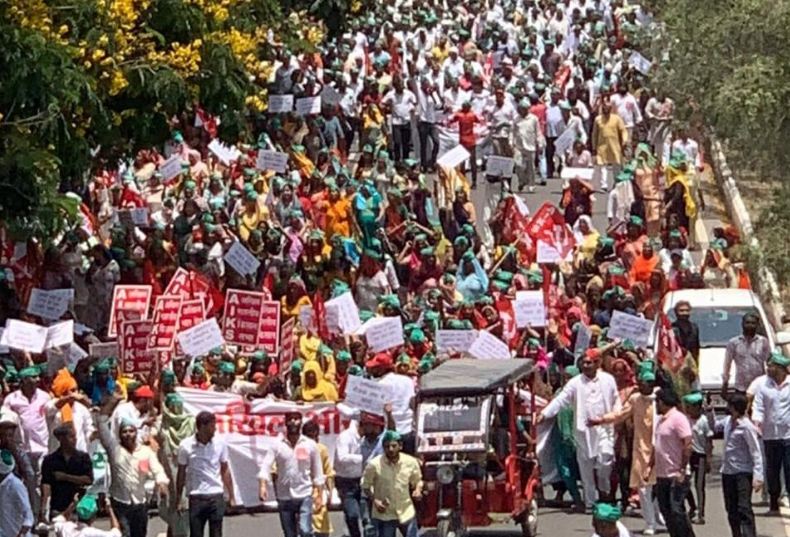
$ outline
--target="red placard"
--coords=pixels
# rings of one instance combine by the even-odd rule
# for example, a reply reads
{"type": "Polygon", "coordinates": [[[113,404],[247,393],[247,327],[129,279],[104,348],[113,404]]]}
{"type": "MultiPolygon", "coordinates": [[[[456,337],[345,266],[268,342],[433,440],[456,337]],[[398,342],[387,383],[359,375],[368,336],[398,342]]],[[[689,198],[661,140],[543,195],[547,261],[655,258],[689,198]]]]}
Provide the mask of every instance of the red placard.
{"type": "Polygon", "coordinates": [[[223,336],[227,343],[248,347],[265,349],[269,354],[277,354],[279,347],[279,328],[280,306],[278,302],[265,300],[265,294],[258,292],[228,289],[225,303],[223,329],[223,336]]]}
{"type": "Polygon", "coordinates": [[[281,330],[280,343],[281,347],[279,363],[279,370],[285,372],[290,372],[290,367],[294,357],[295,351],[295,339],[294,337],[295,317],[292,317],[282,325],[281,330]]]}
{"type": "Polygon", "coordinates": [[[157,351],[172,351],[175,340],[175,337],[178,326],[183,298],[178,295],[161,295],[156,298],[152,316],[153,328],[149,338],[149,349],[157,351]]]}
{"type": "Polygon", "coordinates": [[[121,327],[122,323],[129,321],[133,321],[144,320],[141,311],[119,309],[115,313],[115,333],[120,335],[121,331],[121,327]]]}
{"type": "Polygon", "coordinates": [[[150,304],[152,293],[152,287],[149,285],[118,285],[114,287],[112,305],[108,327],[108,337],[116,337],[117,333],[116,317],[119,310],[128,310],[139,312],[142,319],[147,318],[148,311],[150,304]]]}
{"type": "Polygon", "coordinates": [[[153,326],[153,321],[149,320],[139,320],[137,321],[126,321],[121,324],[120,348],[121,356],[121,371],[126,374],[143,373],[149,372],[153,366],[153,361],[156,354],[148,351],[148,339],[153,326]]]}
{"type": "Polygon", "coordinates": [[[189,272],[183,268],[179,267],[168,284],[163,295],[178,295],[187,298],[191,298],[191,293],[189,272]]]}

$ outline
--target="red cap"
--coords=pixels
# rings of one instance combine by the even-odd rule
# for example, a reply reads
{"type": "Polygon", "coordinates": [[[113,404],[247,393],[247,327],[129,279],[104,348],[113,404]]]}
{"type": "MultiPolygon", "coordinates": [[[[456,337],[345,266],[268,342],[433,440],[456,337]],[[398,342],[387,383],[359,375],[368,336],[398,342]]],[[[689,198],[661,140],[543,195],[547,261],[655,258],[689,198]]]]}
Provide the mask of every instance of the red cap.
{"type": "Polygon", "coordinates": [[[601,353],[600,349],[594,348],[590,348],[585,351],[585,357],[590,358],[588,359],[596,360],[600,359],[601,355],[601,353]]]}
{"type": "Polygon", "coordinates": [[[377,368],[392,369],[394,366],[393,359],[389,353],[385,352],[382,352],[377,354],[371,359],[367,361],[365,365],[367,369],[377,368]]]}
{"type": "Polygon", "coordinates": [[[133,392],[134,397],[140,399],[154,399],[154,394],[150,387],[146,385],[142,385],[133,392]]]}
{"type": "Polygon", "coordinates": [[[360,411],[360,424],[368,424],[382,426],[382,428],[385,424],[383,416],[378,415],[363,411],[360,411]]]}

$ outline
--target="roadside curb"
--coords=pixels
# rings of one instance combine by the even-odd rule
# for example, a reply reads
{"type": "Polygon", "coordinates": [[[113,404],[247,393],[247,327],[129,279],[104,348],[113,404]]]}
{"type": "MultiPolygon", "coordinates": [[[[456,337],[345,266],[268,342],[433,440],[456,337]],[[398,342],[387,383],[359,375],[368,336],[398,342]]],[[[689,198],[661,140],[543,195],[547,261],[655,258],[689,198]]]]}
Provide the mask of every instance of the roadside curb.
{"type": "MultiPolygon", "coordinates": [[[[712,159],[714,166],[714,177],[724,195],[726,206],[736,228],[744,240],[749,241],[750,245],[756,248],[760,247],[759,242],[755,236],[751,219],[734,177],[726,159],[722,146],[715,136],[710,135],[712,159]]],[[[763,304],[772,323],[777,330],[781,330],[784,325],[781,321],[785,314],[785,310],[777,283],[773,272],[764,266],[759,266],[756,271],[756,290],[763,300],[763,304]]]]}

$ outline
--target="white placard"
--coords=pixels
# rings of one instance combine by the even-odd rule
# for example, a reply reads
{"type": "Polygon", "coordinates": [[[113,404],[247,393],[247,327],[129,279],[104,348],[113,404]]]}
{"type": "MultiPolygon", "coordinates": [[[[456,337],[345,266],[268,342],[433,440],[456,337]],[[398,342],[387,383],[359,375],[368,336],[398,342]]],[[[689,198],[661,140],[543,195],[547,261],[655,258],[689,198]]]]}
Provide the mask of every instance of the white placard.
{"type": "Polygon", "coordinates": [[[343,335],[350,335],[356,332],[362,325],[359,315],[359,310],[350,291],[330,300],[325,303],[326,317],[326,321],[327,327],[331,333],[339,333],[343,335]]]}
{"type": "Polygon", "coordinates": [[[314,311],[312,306],[304,306],[299,309],[299,322],[303,328],[308,329],[314,328],[313,327],[314,311]]]}
{"type": "Polygon", "coordinates": [[[224,165],[228,166],[235,161],[241,156],[241,152],[234,146],[228,146],[222,143],[218,139],[214,139],[208,144],[208,149],[213,152],[224,165]]]}
{"type": "Polygon", "coordinates": [[[74,289],[65,289],[47,290],[34,288],[31,292],[27,308],[27,313],[49,320],[58,320],[67,310],[70,302],[73,298],[74,294],[74,289]]]}
{"type": "Polygon", "coordinates": [[[320,113],[322,104],[320,96],[308,97],[296,99],[296,113],[302,116],[320,113]]]}
{"type": "Polygon", "coordinates": [[[264,150],[259,150],[256,162],[256,168],[260,170],[270,170],[281,174],[286,172],[288,160],[288,154],[276,151],[264,150]]]}
{"type": "MultiPolygon", "coordinates": [[[[563,261],[561,254],[554,246],[544,241],[538,240],[537,243],[537,263],[542,264],[555,264],[563,261]]],[[[564,260],[569,262],[572,258],[572,250],[564,260]]]]}
{"type": "Polygon", "coordinates": [[[383,385],[376,381],[358,376],[349,375],[347,378],[344,403],[349,406],[375,415],[384,416],[384,405],[392,402],[392,394],[390,386],[383,385]]]}
{"type": "Polygon", "coordinates": [[[268,112],[273,113],[286,113],[293,110],[294,96],[289,94],[284,94],[280,95],[268,95],[268,112]]]}
{"type": "Polygon", "coordinates": [[[509,178],[513,176],[514,166],[514,161],[512,158],[499,156],[488,156],[486,163],[486,167],[485,174],[489,176],[509,178]]]}
{"type": "Polygon", "coordinates": [[[339,104],[342,99],[342,95],[333,88],[329,86],[325,86],[320,95],[323,103],[331,106],[339,104]]]}
{"type": "Polygon", "coordinates": [[[469,158],[470,154],[466,148],[459,144],[457,146],[443,154],[437,161],[438,165],[449,168],[454,168],[469,158]]]}
{"type": "Polygon", "coordinates": [[[574,356],[578,358],[583,355],[588,348],[592,337],[592,332],[589,327],[580,322],[579,324],[579,328],[576,334],[576,339],[574,347],[574,356]]]}
{"type": "Polygon", "coordinates": [[[647,75],[651,68],[652,62],[648,60],[638,52],[634,51],[629,57],[628,62],[629,66],[633,67],[641,73],[647,75]]]}
{"type": "Polygon", "coordinates": [[[160,165],[159,169],[164,181],[169,181],[177,176],[182,172],[181,159],[180,154],[175,154],[160,165]]]}
{"type": "Polygon", "coordinates": [[[146,207],[139,207],[131,210],[131,218],[134,225],[141,227],[147,227],[149,223],[149,209],[146,207]]]}
{"type": "Polygon", "coordinates": [[[608,339],[630,340],[636,347],[647,347],[652,329],[653,331],[654,321],[628,314],[615,310],[612,314],[607,335],[608,339]]]}
{"type": "Polygon", "coordinates": [[[483,360],[504,359],[511,359],[510,349],[507,344],[487,331],[483,330],[478,333],[477,337],[469,348],[468,353],[475,358],[483,360]]]}
{"type": "Polygon", "coordinates": [[[1,343],[11,348],[34,353],[40,353],[44,350],[47,339],[47,328],[42,326],[15,319],[7,320],[1,343]]]}
{"type": "Polygon", "coordinates": [[[4,335],[5,329],[4,327],[0,327],[0,354],[8,354],[10,353],[10,349],[6,343],[6,341],[4,335]]]}
{"type": "Polygon", "coordinates": [[[441,330],[437,330],[436,337],[437,350],[440,352],[466,352],[471,346],[477,337],[477,330],[441,330]]]}
{"type": "Polygon", "coordinates": [[[74,330],[74,320],[67,320],[50,326],[47,330],[47,339],[45,344],[45,348],[51,348],[65,345],[69,345],[73,342],[74,330]]]}
{"type": "Polygon", "coordinates": [[[593,179],[594,168],[563,167],[561,174],[561,179],[567,180],[574,179],[579,179],[589,181],[593,179]]]}
{"type": "Polygon", "coordinates": [[[244,246],[239,241],[235,241],[224,256],[224,261],[230,265],[236,272],[243,276],[256,273],[260,265],[260,261],[244,246]]]}
{"type": "Polygon", "coordinates": [[[177,334],[177,338],[185,354],[194,357],[205,355],[209,353],[214,348],[223,346],[225,342],[222,336],[221,330],[215,318],[211,318],[177,334]]]}
{"type": "Polygon", "coordinates": [[[117,342],[111,341],[112,342],[89,344],[89,355],[99,360],[106,358],[118,358],[119,354],[119,347],[117,342]]]}
{"type": "Polygon", "coordinates": [[[402,345],[404,343],[402,322],[400,317],[383,317],[369,320],[363,327],[370,352],[376,353],[402,345]]]}
{"type": "Polygon", "coordinates": [[[533,290],[531,291],[518,291],[516,295],[516,299],[513,305],[516,318],[517,327],[521,328],[528,325],[532,327],[542,327],[546,325],[546,315],[543,290],[533,290]]]}
{"type": "Polygon", "coordinates": [[[558,155],[564,156],[566,152],[572,148],[573,144],[576,140],[577,136],[576,130],[571,128],[567,128],[554,142],[554,146],[555,154],[558,155]]]}

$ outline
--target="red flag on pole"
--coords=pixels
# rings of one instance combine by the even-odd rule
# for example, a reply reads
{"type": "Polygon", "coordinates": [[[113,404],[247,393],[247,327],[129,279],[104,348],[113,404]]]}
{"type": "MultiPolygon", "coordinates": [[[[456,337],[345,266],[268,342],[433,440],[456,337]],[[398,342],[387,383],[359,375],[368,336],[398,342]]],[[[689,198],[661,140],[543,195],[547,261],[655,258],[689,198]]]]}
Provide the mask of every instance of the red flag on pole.
{"type": "Polygon", "coordinates": [[[659,319],[659,325],[658,334],[659,342],[657,354],[658,363],[662,365],[674,373],[677,373],[683,364],[685,356],[685,351],[678,342],[674,331],[667,315],[662,313],[659,319]]]}

